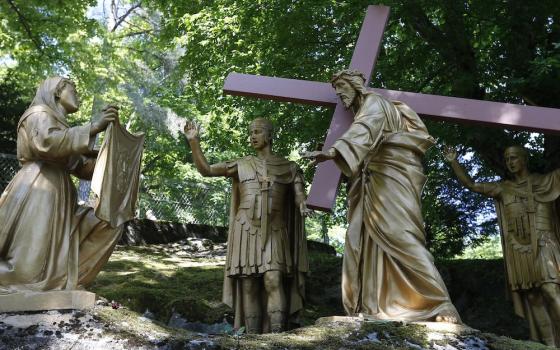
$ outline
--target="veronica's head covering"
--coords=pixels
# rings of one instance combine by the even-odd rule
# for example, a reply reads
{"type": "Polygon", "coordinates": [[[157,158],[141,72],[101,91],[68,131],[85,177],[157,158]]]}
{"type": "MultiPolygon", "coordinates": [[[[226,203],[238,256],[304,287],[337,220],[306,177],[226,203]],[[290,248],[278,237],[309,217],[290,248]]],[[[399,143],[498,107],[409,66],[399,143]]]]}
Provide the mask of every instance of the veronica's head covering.
{"type": "Polygon", "coordinates": [[[75,85],[69,79],[57,76],[48,78],[42,82],[38,88],[35,96],[30,106],[30,108],[34,106],[46,106],[52,110],[59,117],[64,118],[64,114],[61,110],[57,102],[57,98],[58,99],[63,88],[68,84],[75,85]]]}

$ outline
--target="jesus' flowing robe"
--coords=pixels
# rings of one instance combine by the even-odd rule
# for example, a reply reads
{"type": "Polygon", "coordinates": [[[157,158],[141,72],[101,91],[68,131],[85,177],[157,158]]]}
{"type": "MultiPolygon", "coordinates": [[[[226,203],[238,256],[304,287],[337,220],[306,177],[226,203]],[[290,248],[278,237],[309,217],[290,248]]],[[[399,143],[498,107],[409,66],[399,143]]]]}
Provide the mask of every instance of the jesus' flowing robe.
{"type": "Polygon", "coordinates": [[[364,95],[364,102],[357,112],[350,128],[333,146],[336,151],[335,163],[350,180],[349,197],[349,226],[346,237],[342,282],[343,305],[348,315],[362,313],[381,319],[395,319],[411,321],[430,320],[439,315],[450,315],[460,320],[442,279],[434,264],[433,258],[425,246],[425,234],[421,208],[421,191],[426,179],[421,161],[425,151],[435,143],[418,115],[407,106],[399,102],[391,102],[376,94],[370,93],[364,95]]]}

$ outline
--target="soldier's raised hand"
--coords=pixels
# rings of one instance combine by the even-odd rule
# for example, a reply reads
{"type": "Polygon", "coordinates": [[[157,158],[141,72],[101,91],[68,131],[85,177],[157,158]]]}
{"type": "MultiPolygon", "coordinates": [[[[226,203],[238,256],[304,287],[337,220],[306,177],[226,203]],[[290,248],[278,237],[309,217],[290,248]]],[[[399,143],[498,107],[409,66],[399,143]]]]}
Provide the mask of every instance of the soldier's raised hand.
{"type": "Polygon", "coordinates": [[[457,152],[455,148],[449,146],[445,146],[444,149],[443,154],[446,161],[449,162],[455,161],[457,158],[457,152]]]}
{"type": "Polygon", "coordinates": [[[199,136],[199,127],[195,122],[191,121],[187,121],[184,127],[183,131],[186,137],[189,141],[197,139],[199,136]]]}

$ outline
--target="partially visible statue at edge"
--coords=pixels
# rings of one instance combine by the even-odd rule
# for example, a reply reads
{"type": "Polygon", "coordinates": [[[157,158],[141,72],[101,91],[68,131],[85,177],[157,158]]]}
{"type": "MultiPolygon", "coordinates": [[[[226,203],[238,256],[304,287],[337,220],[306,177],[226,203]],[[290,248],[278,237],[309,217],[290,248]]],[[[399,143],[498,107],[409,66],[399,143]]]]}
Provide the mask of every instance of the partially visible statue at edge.
{"type": "Polygon", "coordinates": [[[235,310],[235,328],[245,327],[247,333],[279,332],[296,325],[298,313],[303,307],[305,293],[304,277],[308,270],[307,249],[304,227],[304,218],[309,212],[305,204],[304,180],[301,171],[295,163],[272,153],[273,127],[269,120],[257,117],[250,125],[250,142],[257,156],[249,156],[231,161],[209,165],[201,149],[197,127],[191,122],[187,123],[184,131],[192,151],[194,164],[202,175],[231,177],[233,182],[223,296],[223,301],[235,310]]]}
{"type": "Polygon", "coordinates": [[[539,341],[551,346],[560,346],[560,218],[559,214],[560,194],[560,168],[544,175],[530,173],[527,166],[528,154],[525,148],[518,146],[507,147],[504,153],[505,164],[512,179],[497,182],[481,183],[474,182],[457,161],[457,151],[448,147],[444,155],[461,183],[469,189],[494,199],[500,230],[507,277],[516,313],[528,321],[532,340],[539,341]]]}
{"type": "Polygon", "coordinates": [[[316,163],[332,159],[349,180],[348,200],[349,204],[348,214],[349,226],[347,231],[343,264],[342,287],[343,304],[347,315],[365,314],[380,319],[395,319],[411,321],[433,320],[453,323],[460,322],[460,317],[451,301],[445,285],[436,267],[432,256],[426,248],[424,225],[421,209],[421,192],[426,179],[423,172],[422,159],[424,154],[434,143],[424,124],[416,113],[403,103],[396,101],[390,101],[375,93],[367,91],[363,74],[352,70],[343,70],[333,76],[331,82],[343,104],[355,114],[353,124],[328,150],[311,152],[305,155],[316,163]]]}
{"type": "Polygon", "coordinates": [[[79,289],[92,281],[109,258],[120,236],[122,226],[114,228],[95,216],[92,208],[78,205],[76,190],[70,178],[71,174],[82,179],[91,179],[96,161],[89,146],[95,135],[105,130],[110,122],[118,121],[118,110],[113,107],[106,107],[99,121],[82,126],[70,127],[66,119],[67,115],[78,111],[79,105],[74,83],[65,78],[53,77],[42,81],[30,106],[21,117],[17,129],[17,157],[22,167],[7,187],[0,198],[0,294],[31,291],[70,290],[79,289]]]}

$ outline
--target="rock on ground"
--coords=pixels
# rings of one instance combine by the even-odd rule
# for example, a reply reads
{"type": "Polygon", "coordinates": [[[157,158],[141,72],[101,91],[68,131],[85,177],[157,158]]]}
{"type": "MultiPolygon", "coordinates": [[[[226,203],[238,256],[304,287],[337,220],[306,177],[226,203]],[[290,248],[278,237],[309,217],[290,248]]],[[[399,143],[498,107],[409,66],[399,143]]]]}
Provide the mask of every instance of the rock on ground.
{"type": "Polygon", "coordinates": [[[124,349],[128,350],[143,349],[182,349],[201,350],[242,349],[314,349],[329,350],[356,349],[473,350],[537,350],[552,349],[536,343],[519,341],[481,332],[468,327],[442,323],[408,323],[392,321],[380,321],[338,317],[320,319],[315,325],[309,326],[278,334],[248,335],[230,330],[223,334],[212,335],[171,328],[125,308],[114,309],[110,306],[98,305],[92,309],[83,311],[52,311],[33,313],[12,313],[0,314],[0,349],[124,349]]]}

